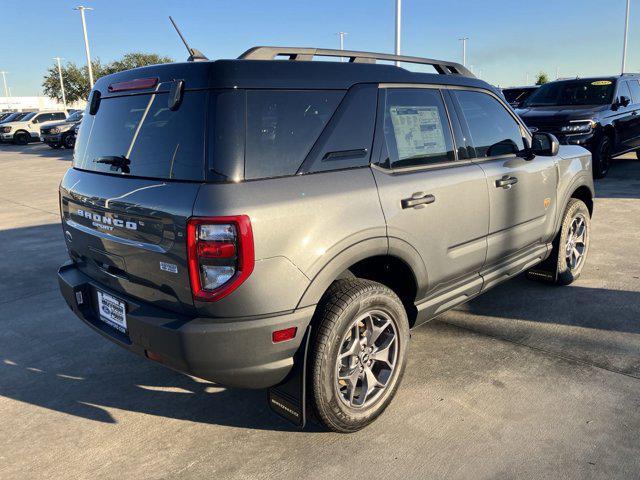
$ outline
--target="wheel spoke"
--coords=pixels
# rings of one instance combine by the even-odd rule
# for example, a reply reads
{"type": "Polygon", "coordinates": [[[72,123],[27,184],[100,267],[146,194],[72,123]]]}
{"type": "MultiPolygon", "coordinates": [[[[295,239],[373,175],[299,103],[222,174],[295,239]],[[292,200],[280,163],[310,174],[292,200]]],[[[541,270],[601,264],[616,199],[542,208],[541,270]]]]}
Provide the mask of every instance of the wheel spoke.
{"type": "Polygon", "coordinates": [[[378,326],[374,325],[373,331],[371,337],[369,345],[375,347],[375,342],[379,339],[380,335],[384,332],[391,323],[391,321],[386,319],[385,318],[386,321],[380,326],[378,326]]]}
{"type": "Polygon", "coordinates": [[[359,353],[361,346],[360,331],[357,321],[352,330],[352,334],[351,332],[352,337],[348,348],[344,351],[339,354],[339,359],[341,360],[349,356],[355,356],[359,353]]]}
{"type": "Polygon", "coordinates": [[[378,381],[378,380],[373,372],[370,368],[366,367],[364,371],[363,388],[361,395],[362,397],[362,402],[365,402],[367,399],[376,388],[382,387],[385,385],[378,381]]]}
{"type": "Polygon", "coordinates": [[[372,353],[370,357],[372,360],[381,362],[386,363],[391,369],[393,366],[393,360],[390,358],[391,348],[395,342],[395,337],[393,337],[389,343],[385,346],[381,348],[376,350],[372,353]]]}

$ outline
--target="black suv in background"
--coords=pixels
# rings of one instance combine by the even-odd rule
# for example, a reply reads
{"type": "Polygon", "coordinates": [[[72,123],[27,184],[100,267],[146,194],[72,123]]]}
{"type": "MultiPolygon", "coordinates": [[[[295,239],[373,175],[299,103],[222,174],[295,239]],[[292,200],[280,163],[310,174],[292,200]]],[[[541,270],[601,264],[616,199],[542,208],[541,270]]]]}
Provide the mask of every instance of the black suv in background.
{"type": "Polygon", "coordinates": [[[63,147],[67,149],[73,149],[75,144],[76,134],[76,127],[81,123],[83,116],[83,111],[76,111],[63,121],[47,125],[41,128],[41,141],[47,144],[52,148],[59,149],[63,147]]]}
{"type": "Polygon", "coordinates": [[[531,95],[517,112],[532,132],[541,131],[554,134],[562,144],[582,145],[592,153],[594,178],[603,178],[608,173],[611,157],[640,149],[640,74],[625,74],[619,76],[563,80],[551,82],[542,86],[531,95]]]}
{"type": "Polygon", "coordinates": [[[502,89],[503,95],[509,104],[514,108],[520,108],[523,104],[540,86],[534,85],[533,86],[513,87],[506,88],[502,89]]]}

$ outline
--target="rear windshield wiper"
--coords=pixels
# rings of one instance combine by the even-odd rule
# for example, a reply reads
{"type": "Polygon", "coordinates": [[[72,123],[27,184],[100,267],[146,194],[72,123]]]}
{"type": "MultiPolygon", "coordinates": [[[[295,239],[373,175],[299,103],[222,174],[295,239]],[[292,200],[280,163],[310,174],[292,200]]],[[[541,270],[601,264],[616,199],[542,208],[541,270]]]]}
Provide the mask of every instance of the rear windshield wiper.
{"type": "Polygon", "coordinates": [[[94,160],[95,163],[106,164],[111,165],[111,170],[115,171],[119,169],[124,173],[130,173],[129,164],[130,166],[131,161],[123,155],[118,156],[105,156],[99,157],[94,160]]]}

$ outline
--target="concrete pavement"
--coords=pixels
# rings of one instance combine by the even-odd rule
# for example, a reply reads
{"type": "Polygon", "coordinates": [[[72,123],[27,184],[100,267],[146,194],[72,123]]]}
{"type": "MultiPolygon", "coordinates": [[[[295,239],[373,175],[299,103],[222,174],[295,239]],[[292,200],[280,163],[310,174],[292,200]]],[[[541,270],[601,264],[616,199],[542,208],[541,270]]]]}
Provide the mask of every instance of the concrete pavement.
{"type": "Polygon", "coordinates": [[[639,478],[640,470],[640,161],[617,161],[608,178],[599,182],[590,256],[580,281],[567,288],[555,288],[518,278],[414,331],[407,372],[394,403],[380,419],[363,431],[347,436],[311,429],[300,433],[268,411],[264,392],[227,389],[171,371],[125,352],[90,330],[74,317],[57,292],[55,270],[66,258],[59,221],[56,185],[69,164],[70,154],[40,145],[21,147],[0,145],[0,479],[46,478],[256,478],[313,479],[338,477],[500,479],[523,478],[639,478]]]}

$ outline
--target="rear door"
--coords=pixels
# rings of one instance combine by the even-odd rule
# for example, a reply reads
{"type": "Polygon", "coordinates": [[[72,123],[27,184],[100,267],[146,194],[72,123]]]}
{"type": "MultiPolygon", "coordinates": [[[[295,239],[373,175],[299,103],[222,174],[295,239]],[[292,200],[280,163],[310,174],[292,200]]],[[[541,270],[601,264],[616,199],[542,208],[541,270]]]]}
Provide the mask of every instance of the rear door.
{"type": "Polygon", "coordinates": [[[627,83],[631,93],[632,106],[631,134],[630,145],[635,148],[640,146],[640,84],[637,79],[629,79],[627,83]]]}
{"type": "Polygon", "coordinates": [[[167,89],[159,85],[155,93],[127,94],[102,98],[97,113],[85,115],[74,153],[74,167],[65,175],[60,188],[63,226],[69,252],[85,273],[110,289],[152,302],[158,306],[182,311],[192,305],[192,299],[186,257],[186,221],[191,215],[194,201],[204,176],[204,126],[208,92],[204,91],[186,91],[181,104],[176,110],[169,109],[167,89]]]}
{"type": "Polygon", "coordinates": [[[429,282],[422,297],[445,296],[461,297],[457,287],[464,288],[463,296],[475,293],[480,289],[479,271],[485,261],[488,218],[488,196],[484,173],[480,167],[460,157],[453,138],[449,117],[442,93],[437,87],[418,86],[414,88],[388,86],[380,91],[376,144],[380,143],[380,158],[374,173],[391,243],[402,242],[417,250],[426,267],[429,282]]]}
{"type": "Polygon", "coordinates": [[[450,91],[465,130],[473,145],[476,163],[485,172],[489,198],[490,219],[488,229],[486,265],[494,264],[517,252],[541,245],[550,230],[556,206],[556,189],[557,183],[556,162],[553,157],[537,157],[532,160],[526,160],[518,155],[524,148],[523,136],[527,135],[523,126],[497,96],[484,91],[455,89],[450,91]]]}
{"type": "Polygon", "coordinates": [[[624,151],[633,148],[635,142],[636,130],[635,125],[637,122],[637,106],[633,104],[632,94],[627,81],[618,80],[617,90],[614,102],[618,105],[614,115],[613,123],[616,134],[616,145],[614,145],[614,152],[624,151]],[[623,96],[628,98],[631,102],[626,106],[620,105],[620,100],[623,96]]]}

